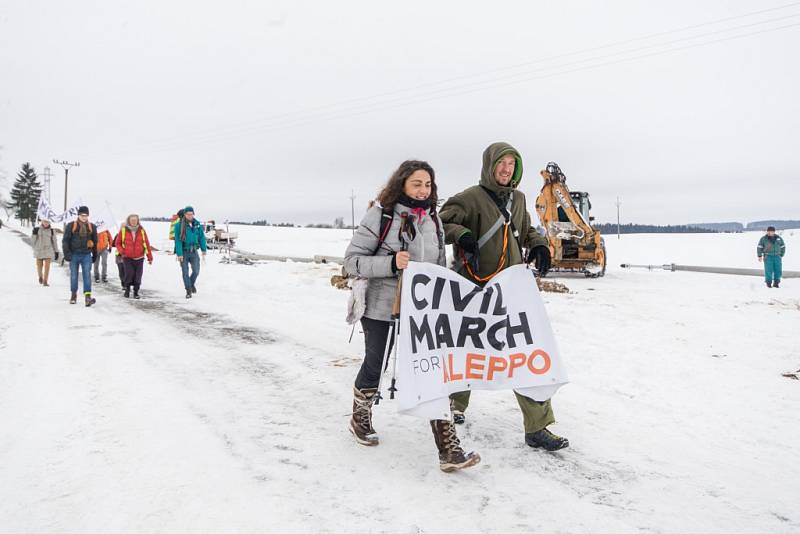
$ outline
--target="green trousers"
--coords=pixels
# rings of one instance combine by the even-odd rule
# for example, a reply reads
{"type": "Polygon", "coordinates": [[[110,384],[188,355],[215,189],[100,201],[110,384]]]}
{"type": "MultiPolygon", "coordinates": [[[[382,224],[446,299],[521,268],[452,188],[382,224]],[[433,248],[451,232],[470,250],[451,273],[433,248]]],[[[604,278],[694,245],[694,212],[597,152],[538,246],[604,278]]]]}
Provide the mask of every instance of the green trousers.
{"type": "MultiPolygon", "coordinates": [[[[550,400],[542,402],[536,401],[514,392],[523,415],[523,421],[525,433],[532,433],[543,429],[549,425],[555,422],[550,400]]],[[[470,397],[471,391],[456,392],[450,396],[452,408],[456,410],[464,412],[468,406],[470,397]]]]}

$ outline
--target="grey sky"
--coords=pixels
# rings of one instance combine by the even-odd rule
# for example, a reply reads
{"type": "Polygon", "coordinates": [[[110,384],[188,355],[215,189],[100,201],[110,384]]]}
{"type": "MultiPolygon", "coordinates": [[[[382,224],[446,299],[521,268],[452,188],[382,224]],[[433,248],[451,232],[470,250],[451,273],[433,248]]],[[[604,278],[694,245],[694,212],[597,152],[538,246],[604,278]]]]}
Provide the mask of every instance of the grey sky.
{"type": "MultiPolygon", "coordinates": [[[[29,161],[40,171],[55,158],[81,161],[81,167],[72,172],[70,193],[93,206],[109,200],[120,218],[127,212],[165,216],[192,202],[201,218],[318,222],[349,215],[350,188],[357,194],[357,215],[400,161],[409,158],[427,159],[435,168],[443,197],[476,183],[484,146],[505,139],[521,150],[526,168],[522,186],[531,206],[541,184],[538,172],[550,159],[560,163],[572,188],[591,192],[597,221],[614,220],[616,195],[623,197],[623,220],[658,223],[798,218],[800,86],[800,5],[634,41],[643,36],[790,4],[778,1],[450,2],[253,2],[140,1],[54,2],[6,0],[0,5],[0,164],[9,185],[22,162],[29,161]],[[700,46],[693,45],[755,32],[762,33],[700,46]]],[[[63,172],[54,165],[53,198],[61,205],[63,172]]]]}

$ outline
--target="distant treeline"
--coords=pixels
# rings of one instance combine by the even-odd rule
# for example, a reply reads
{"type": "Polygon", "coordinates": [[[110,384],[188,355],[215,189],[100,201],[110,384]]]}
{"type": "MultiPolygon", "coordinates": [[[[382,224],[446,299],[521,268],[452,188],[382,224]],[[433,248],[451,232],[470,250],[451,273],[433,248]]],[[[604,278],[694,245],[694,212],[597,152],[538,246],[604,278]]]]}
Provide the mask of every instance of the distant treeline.
{"type": "Polygon", "coordinates": [[[800,220],[766,220],[762,221],[755,221],[747,224],[747,230],[760,230],[765,231],[768,226],[774,226],[776,230],[793,229],[800,228],[800,220]]]}
{"type": "Polygon", "coordinates": [[[744,224],[737,222],[724,222],[722,223],[703,223],[689,224],[688,226],[710,230],[717,232],[731,232],[736,233],[744,231],[744,224]]]}
{"type": "MultiPolygon", "coordinates": [[[[619,229],[621,234],[646,233],[715,233],[714,230],[687,225],[655,225],[631,223],[620,225],[619,229]]],[[[603,234],[617,234],[617,225],[614,223],[605,223],[603,224],[595,224],[592,226],[603,234]]]]}
{"type": "MultiPolygon", "coordinates": [[[[234,225],[262,226],[298,228],[304,227],[309,228],[346,229],[352,229],[352,227],[348,225],[344,225],[341,218],[336,220],[333,224],[322,223],[301,225],[286,222],[274,223],[269,223],[265,220],[258,220],[249,222],[245,221],[229,221],[229,224],[234,225]]],[[[141,217],[141,221],[167,222],[171,221],[171,217],[141,217]]]]}

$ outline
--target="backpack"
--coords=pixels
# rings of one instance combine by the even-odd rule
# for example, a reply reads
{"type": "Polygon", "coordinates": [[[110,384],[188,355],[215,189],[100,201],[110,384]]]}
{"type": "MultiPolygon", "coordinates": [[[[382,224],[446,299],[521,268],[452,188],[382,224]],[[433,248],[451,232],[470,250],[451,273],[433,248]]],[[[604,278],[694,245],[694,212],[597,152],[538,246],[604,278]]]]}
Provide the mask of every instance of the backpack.
{"type": "MultiPolygon", "coordinates": [[[[380,221],[378,237],[378,243],[372,255],[376,255],[385,241],[392,223],[394,215],[394,208],[381,207],[382,213],[380,221]]],[[[429,214],[436,226],[437,238],[439,242],[439,249],[441,250],[444,246],[443,238],[440,225],[440,222],[434,211],[429,214]]]]}

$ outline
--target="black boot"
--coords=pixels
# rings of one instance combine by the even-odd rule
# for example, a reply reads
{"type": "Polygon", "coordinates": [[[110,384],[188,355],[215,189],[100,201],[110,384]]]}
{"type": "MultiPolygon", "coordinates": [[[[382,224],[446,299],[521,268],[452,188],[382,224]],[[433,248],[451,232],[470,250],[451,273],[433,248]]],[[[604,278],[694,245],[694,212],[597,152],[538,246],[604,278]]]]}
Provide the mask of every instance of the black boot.
{"type": "Polygon", "coordinates": [[[192,293],[191,289],[187,289],[185,298],[187,299],[191,299],[192,297],[192,293]]]}
{"type": "Polygon", "coordinates": [[[85,307],[89,307],[96,303],[96,299],[93,298],[90,293],[87,292],[85,295],[85,307]]]}
{"type": "Polygon", "coordinates": [[[774,289],[775,288],[779,288],[780,281],[779,280],[775,280],[773,284],[774,289]]]}
{"type": "Polygon", "coordinates": [[[451,398],[450,405],[452,417],[455,424],[460,425],[465,423],[465,417],[464,412],[455,408],[454,402],[451,398]]]}
{"type": "Polygon", "coordinates": [[[135,299],[140,299],[139,290],[136,288],[134,288],[134,292],[133,297],[135,299]]]}
{"type": "Polygon", "coordinates": [[[191,292],[193,293],[197,293],[196,285],[195,287],[194,284],[191,288],[191,292]]]}
{"type": "Polygon", "coordinates": [[[528,446],[535,448],[543,448],[548,451],[556,451],[568,447],[569,443],[568,439],[555,435],[546,428],[535,432],[525,434],[525,441],[528,446]]]}
{"type": "Polygon", "coordinates": [[[377,434],[372,426],[372,414],[371,410],[377,388],[361,389],[361,390],[354,388],[354,394],[352,414],[350,422],[349,429],[358,443],[368,446],[374,446],[379,444],[379,439],[377,434]]]}
{"type": "Polygon", "coordinates": [[[124,298],[130,298],[130,287],[125,287],[124,294],[123,293],[124,298]]]}
{"type": "Polygon", "coordinates": [[[770,288],[772,287],[772,282],[770,281],[766,281],[766,285],[769,289],[770,288]]]}
{"type": "Polygon", "coordinates": [[[75,304],[77,301],[77,295],[76,291],[71,293],[70,304],[75,304]]]}
{"type": "Polygon", "coordinates": [[[457,436],[455,425],[449,421],[445,420],[431,420],[430,423],[439,454],[440,469],[445,472],[451,472],[473,466],[479,463],[481,459],[479,454],[475,452],[465,453],[461,447],[460,442],[457,436]]]}

